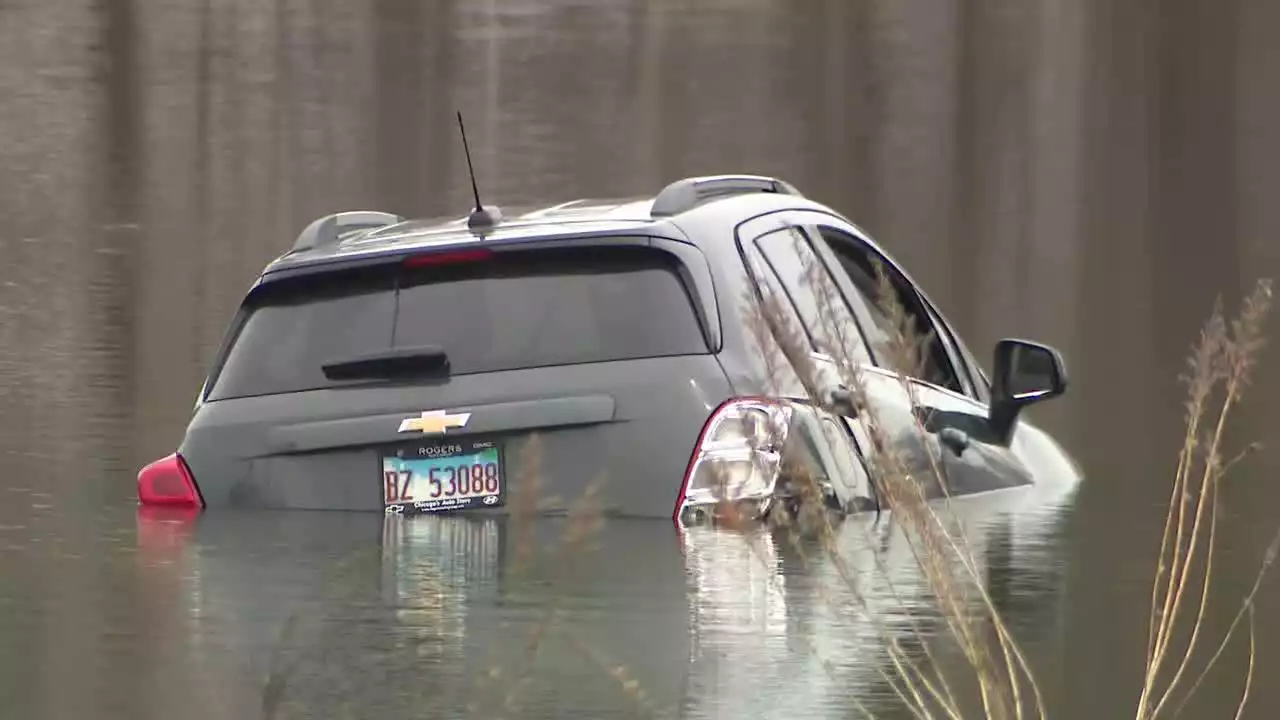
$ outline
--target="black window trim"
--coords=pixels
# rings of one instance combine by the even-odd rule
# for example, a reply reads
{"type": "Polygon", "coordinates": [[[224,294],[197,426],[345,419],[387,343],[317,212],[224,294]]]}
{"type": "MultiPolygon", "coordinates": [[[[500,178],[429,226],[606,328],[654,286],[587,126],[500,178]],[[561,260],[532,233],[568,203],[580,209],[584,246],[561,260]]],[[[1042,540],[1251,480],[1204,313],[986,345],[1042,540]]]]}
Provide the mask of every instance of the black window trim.
{"type": "Polygon", "coordinates": [[[917,294],[926,310],[933,318],[933,322],[943,336],[943,340],[954,362],[964,371],[965,377],[961,378],[962,384],[967,378],[968,384],[967,395],[985,405],[989,403],[989,382],[980,368],[971,363],[967,348],[962,348],[959,334],[931,301],[917,287],[917,294]]]}

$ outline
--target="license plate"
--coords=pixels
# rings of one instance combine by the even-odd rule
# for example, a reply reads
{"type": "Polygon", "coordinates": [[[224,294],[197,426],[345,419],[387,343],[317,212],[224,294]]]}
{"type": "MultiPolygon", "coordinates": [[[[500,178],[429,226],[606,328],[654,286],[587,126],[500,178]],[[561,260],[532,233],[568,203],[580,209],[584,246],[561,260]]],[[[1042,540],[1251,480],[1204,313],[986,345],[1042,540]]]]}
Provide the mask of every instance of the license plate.
{"type": "Polygon", "coordinates": [[[382,456],[381,467],[381,485],[386,512],[406,514],[451,511],[473,508],[497,507],[503,504],[505,485],[501,450],[496,442],[484,440],[460,440],[404,446],[382,456]]]}

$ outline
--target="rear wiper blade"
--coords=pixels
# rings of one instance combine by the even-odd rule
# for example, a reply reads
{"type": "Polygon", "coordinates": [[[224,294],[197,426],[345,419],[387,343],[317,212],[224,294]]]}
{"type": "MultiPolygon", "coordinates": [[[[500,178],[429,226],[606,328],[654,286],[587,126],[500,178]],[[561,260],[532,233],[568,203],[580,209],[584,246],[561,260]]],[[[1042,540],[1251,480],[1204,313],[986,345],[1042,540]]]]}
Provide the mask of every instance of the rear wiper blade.
{"type": "Polygon", "coordinates": [[[322,369],[327,379],[334,380],[386,377],[417,374],[438,374],[447,373],[449,366],[448,356],[443,348],[432,345],[411,347],[391,348],[350,358],[332,361],[323,364],[322,369]]]}

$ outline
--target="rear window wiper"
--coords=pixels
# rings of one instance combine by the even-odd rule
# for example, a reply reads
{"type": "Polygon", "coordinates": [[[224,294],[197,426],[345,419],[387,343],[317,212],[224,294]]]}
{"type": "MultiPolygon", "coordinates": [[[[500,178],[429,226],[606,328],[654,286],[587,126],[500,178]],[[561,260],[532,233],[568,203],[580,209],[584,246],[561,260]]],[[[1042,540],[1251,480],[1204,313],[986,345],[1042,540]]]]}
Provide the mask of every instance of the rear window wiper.
{"type": "Polygon", "coordinates": [[[449,361],[445,350],[438,346],[429,345],[413,347],[392,348],[348,358],[326,362],[321,367],[327,379],[334,380],[388,377],[418,374],[446,374],[449,368],[449,361]]]}

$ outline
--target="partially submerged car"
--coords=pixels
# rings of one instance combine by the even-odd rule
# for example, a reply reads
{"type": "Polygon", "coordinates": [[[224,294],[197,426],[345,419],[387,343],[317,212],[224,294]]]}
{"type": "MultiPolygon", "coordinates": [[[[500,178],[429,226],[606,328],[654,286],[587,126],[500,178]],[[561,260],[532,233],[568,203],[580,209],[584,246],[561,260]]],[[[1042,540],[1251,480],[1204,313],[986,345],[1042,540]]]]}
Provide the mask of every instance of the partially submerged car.
{"type": "Polygon", "coordinates": [[[318,219],[302,231],[290,251],[270,263],[246,295],[216,356],[178,451],[141,469],[137,496],[143,505],[320,509],[391,512],[510,513],[513,487],[535,469],[540,482],[528,485],[538,512],[562,513],[596,481],[605,513],[696,522],[723,501],[749,505],[762,516],[783,505],[780,475],[789,456],[811,471],[829,508],[840,513],[879,507],[862,408],[815,399],[847,396],[840,365],[856,364],[885,435],[911,453],[930,453],[953,496],[1076,477],[1075,464],[1050,436],[1018,416],[1023,407],[1063,393],[1067,377],[1060,354],[1046,345],[1011,338],[996,345],[990,381],[955,330],[909,276],[860,227],[783,181],[750,174],[679,179],[651,198],[611,202],[580,200],[509,216],[482,206],[464,218],[425,222],[372,211],[338,213],[318,219]],[[929,340],[921,369],[905,377],[889,362],[886,340],[894,322],[876,301],[877,266],[883,268],[902,309],[929,340]],[[781,382],[751,313],[768,296],[807,345],[808,384],[794,366],[781,382]]]}

